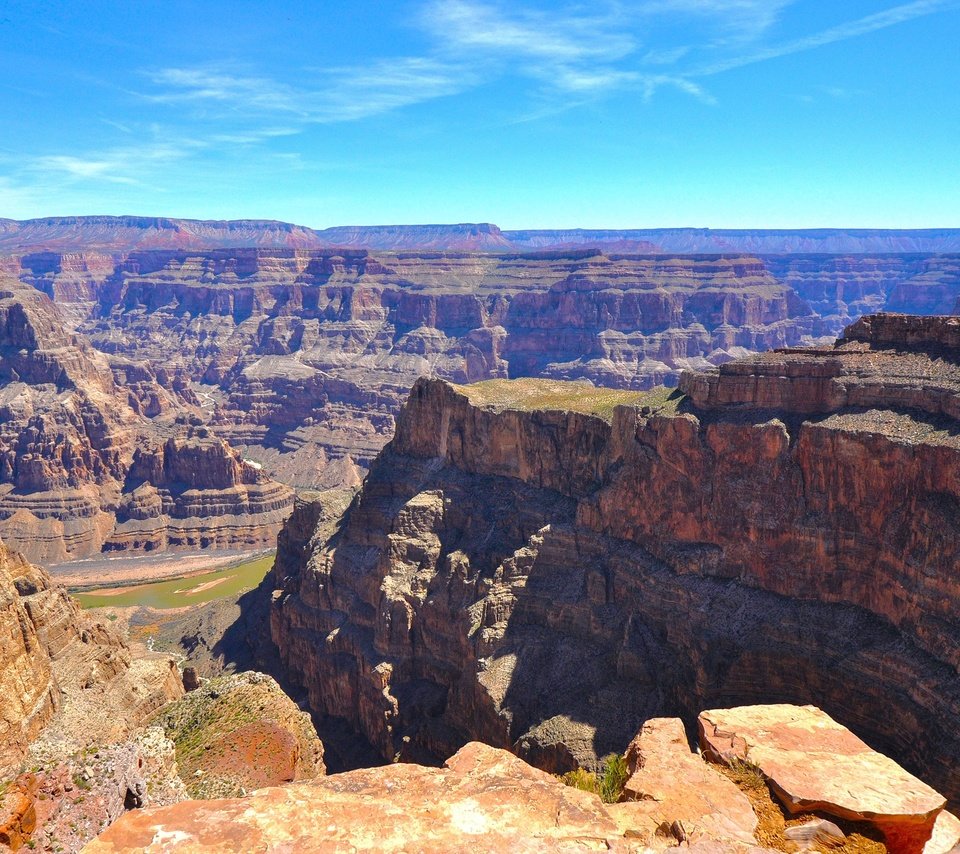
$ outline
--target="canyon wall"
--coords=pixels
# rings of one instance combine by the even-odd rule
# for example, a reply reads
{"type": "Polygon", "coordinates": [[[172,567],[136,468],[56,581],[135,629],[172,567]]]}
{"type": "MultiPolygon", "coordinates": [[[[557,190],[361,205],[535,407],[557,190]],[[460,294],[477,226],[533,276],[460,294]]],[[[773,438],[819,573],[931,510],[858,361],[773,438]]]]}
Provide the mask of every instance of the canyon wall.
{"type": "Polygon", "coordinates": [[[396,436],[371,467],[370,475],[338,529],[280,557],[274,569],[272,633],[289,668],[307,690],[314,712],[343,716],[387,758],[443,759],[471,738],[511,749],[537,766],[558,772],[622,749],[644,719],[674,713],[691,724],[699,708],[757,702],[815,703],[957,801],[960,754],[960,626],[953,569],[957,559],[960,452],[955,425],[960,384],[960,320],[879,316],[857,323],[836,346],[764,354],[684,376],[677,391],[638,394],[631,405],[612,407],[601,394],[560,383],[491,383],[459,388],[437,380],[418,381],[398,421],[396,436]]]}
{"type": "Polygon", "coordinates": [[[272,541],[292,503],[292,491],[241,459],[239,453],[199,425],[200,402],[182,382],[161,364],[154,368],[144,362],[104,355],[70,330],[70,321],[46,295],[13,279],[0,285],[0,537],[34,561],[51,563],[90,556],[105,550],[215,544],[232,548],[267,545],[272,541]]]}
{"type": "Polygon", "coordinates": [[[960,252],[960,229],[716,229],[702,228],[502,230],[492,223],[356,226],[336,226],[319,230],[295,224],[266,220],[197,220],[163,217],[114,216],[44,217],[22,221],[0,218],[0,252],[21,253],[52,250],[66,252],[96,249],[114,251],[179,248],[198,249],[249,247],[319,249],[333,247],[348,247],[390,251],[421,250],[488,252],[523,251],[590,246],[610,247],[617,251],[695,254],[704,253],[809,253],[856,254],[911,252],[960,252]]]}
{"type": "MultiPolygon", "coordinates": [[[[733,243],[715,243],[718,233],[681,232],[732,254],[666,255],[661,244],[636,255],[637,232],[555,232],[561,248],[524,254],[509,249],[496,227],[348,230],[338,237],[375,240],[394,249],[312,249],[295,227],[252,222],[208,223],[103,218],[32,223],[27,230],[50,241],[89,239],[86,251],[36,251],[1,259],[7,287],[0,394],[5,419],[0,466],[0,533],[34,559],[55,562],[110,550],[216,546],[247,548],[269,543],[290,506],[291,490],[357,486],[377,453],[393,435],[395,415],[420,375],[461,382],[533,376],[636,390],[677,383],[682,371],[707,369],[758,351],[802,345],[834,335],[862,313],[890,307],[922,313],[950,311],[960,291],[960,256],[921,250],[949,248],[952,232],[887,233],[742,233],[733,243]],[[233,237],[247,249],[129,248],[153,244],[156,231],[215,244],[233,237]],[[175,470],[203,472],[189,484],[158,471],[155,461],[162,452],[175,470]],[[794,254],[736,255],[739,245],[794,254]],[[431,249],[399,251],[411,235],[431,249]],[[112,235],[125,249],[98,247],[112,235]],[[819,245],[833,254],[796,254],[819,245]],[[280,234],[293,242],[271,249],[280,234]],[[483,249],[478,238],[500,241],[483,249]]],[[[522,236],[525,249],[546,244],[547,232],[522,236]]],[[[681,231],[662,231],[658,239],[680,240],[681,231]]],[[[679,241],[676,246],[692,250],[702,244],[679,241]]]]}

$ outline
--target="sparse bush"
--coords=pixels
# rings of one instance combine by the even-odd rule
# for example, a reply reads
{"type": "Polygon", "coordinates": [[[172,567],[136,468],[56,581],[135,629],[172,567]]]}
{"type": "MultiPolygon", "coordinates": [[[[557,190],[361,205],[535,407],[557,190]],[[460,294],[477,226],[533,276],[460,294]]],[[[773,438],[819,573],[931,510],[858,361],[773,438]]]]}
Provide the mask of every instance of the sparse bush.
{"type": "Polygon", "coordinates": [[[579,768],[563,775],[561,779],[564,784],[580,790],[599,795],[602,801],[606,803],[617,803],[620,799],[629,774],[625,758],[618,754],[609,754],[603,760],[598,774],[579,768]]]}
{"type": "Polygon", "coordinates": [[[599,777],[599,793],[604,803],[617,803],[622,796],[624,787],[629,777],[629,773],[625,757],[619,754],[612,753],[604,758],[599,777]]]}
{"type": "Polygon", "coordinates": [[[563,774],[561,779],[564,784],[577,789],[595,794],[599,794],[599,782],[596,774],[587,771],[581,768],[563,774]]]}

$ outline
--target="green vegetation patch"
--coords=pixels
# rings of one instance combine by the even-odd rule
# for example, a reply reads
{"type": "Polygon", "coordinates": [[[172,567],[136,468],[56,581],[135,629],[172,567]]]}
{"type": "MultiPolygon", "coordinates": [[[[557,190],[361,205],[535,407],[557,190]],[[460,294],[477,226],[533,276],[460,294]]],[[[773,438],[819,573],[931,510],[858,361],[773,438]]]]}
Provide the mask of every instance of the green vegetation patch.
{"type": "Polygon", "coordinates": [[[476,406],[501,410],[536,411],[564,411],[599,416],[610,423],[616,406],[649,406],[653,411],[673,415],[684,396],[679,390],[660,387],[647,391],[636,391],[600,388],[585,383],[525,378],[513,380],[490,380],[455,387],[476,406]]]}
{"type": "Polygon", "coordinates": [[[274,558],[273,554],[211,572],[155,582],[72,593],[83,608],[143,606],[159,609],[170,609],[202,604],[217,599],[235,596],[245,590],[254,588],[261,582],[273,564],[274,558]]]}
{"type": "Polygon", "coordinates": [[[577,769],[561,776],[562,781],[568,786],[599,795],[604,803],[616,803],[620,801],[623,795],[623,791],[629,776],[628,766],[624,756],[617,754],[610,754],[604,758],[600,769],[598,773],[589,772],[583,769],[577,769]]]}

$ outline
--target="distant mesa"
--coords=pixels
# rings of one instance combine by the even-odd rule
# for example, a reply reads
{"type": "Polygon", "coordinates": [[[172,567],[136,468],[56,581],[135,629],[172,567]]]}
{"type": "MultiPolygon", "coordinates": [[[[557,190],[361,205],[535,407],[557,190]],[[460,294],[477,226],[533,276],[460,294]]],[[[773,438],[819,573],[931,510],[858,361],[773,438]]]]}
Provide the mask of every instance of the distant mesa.
{"type": "Polygon", "coordinates": [[[523,252],[584,247],[608,247],[610,252],[665,254],[757,253],[762,255],[807,253],[864,254],[883,252],[960,252],[960,229],[722,229],[694,228],[608,229],[541,229],[504,231],[491,223],[359,226],[341,226],[319,229],[272,220],[200,220],[160,217],[118,216],[72,216],[22,220],[0,219],[0,252],[115,250],[178,248],[199,249],[252,247],[302,249],[349,247],[376,250],[418,250],[491,252],[516,251],[523,252]]]}

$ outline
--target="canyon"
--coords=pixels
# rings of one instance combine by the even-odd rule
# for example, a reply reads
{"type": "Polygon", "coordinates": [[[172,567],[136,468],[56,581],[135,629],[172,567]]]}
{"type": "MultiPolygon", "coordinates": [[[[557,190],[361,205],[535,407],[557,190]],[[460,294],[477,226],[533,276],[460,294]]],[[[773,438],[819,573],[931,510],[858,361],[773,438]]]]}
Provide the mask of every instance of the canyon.
{"type": "Polygon", "coordinates": [[[677,390],[618,392],[547,380],[491,381],[465,386],[421,378],[400,415],[395,436],[373,464],[362,489],[338,525],[311,527],[311,505],[302,503],[288,523],[272,574],[271,632],[293,677],[307,692],[314,713],[341,716],[385,757],[434,763],[473,739],[510,750],[533,765],[554,772],[596,767],[602,755],[620,751],[647,718],[677,715],[691,727],[702,708],[759,703],[814,703],[958,803],[960,642],[954,575],[960,446],[955,432],[960,385],[960,319],[878,315],[857,321],[834,346],[787,348],[684,374],[677,390]]]}
{"type": "Polygon", "coordinates": [[[705,230],[506,232],[489,225],[312,229],[263,221],[207,222],[126,217],[78,217],[1,223],[0,247],[7,319],[0,349],[6,463],[0,469],[0,536],[34,560],[52,564],[109,553],[208,548],[251,549],[270,543],[292,506],[293,491],[358,486],[376,455],[394,433],[396,414],[420,375],[465,383],[498,378],[540,377],[637,390],[678,383],[682,371],[707,369],[756,352],[829,340],[862,314],[885,310],[927,314],[950,313],[960,292],[960,254],[955,231],[720,232],[705,230]]]}

